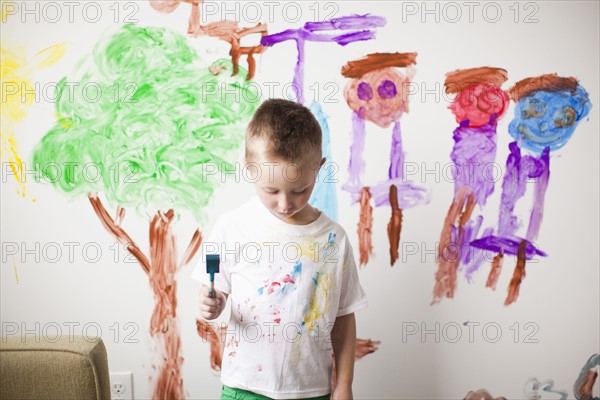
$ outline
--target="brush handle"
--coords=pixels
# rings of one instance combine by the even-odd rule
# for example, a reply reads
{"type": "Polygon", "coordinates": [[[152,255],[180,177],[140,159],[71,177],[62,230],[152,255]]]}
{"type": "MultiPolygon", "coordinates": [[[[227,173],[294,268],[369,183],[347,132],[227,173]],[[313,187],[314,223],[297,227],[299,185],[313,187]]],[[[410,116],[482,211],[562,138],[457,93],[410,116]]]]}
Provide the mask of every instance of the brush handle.
{"type": "Polygon", "coordinates": [[[214,281],[211,281],[210,284],[209,290],[209,294],[211,298],[215,298],[216,297],[215,294],[214,285],[214,281]]]}

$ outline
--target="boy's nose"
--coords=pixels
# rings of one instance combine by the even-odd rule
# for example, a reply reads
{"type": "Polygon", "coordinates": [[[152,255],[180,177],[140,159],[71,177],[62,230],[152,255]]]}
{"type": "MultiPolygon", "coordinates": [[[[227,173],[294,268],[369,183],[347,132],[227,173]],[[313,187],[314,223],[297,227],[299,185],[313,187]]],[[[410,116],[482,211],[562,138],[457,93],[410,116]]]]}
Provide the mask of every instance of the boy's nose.
{"type": "Polygon", "coordinates": [[[292,207],[291,201],[290,200],[288,196],[284,195],[283,195],[279,198],[278,203],[279,211],[282,212],[290,211],[292,207]]]}

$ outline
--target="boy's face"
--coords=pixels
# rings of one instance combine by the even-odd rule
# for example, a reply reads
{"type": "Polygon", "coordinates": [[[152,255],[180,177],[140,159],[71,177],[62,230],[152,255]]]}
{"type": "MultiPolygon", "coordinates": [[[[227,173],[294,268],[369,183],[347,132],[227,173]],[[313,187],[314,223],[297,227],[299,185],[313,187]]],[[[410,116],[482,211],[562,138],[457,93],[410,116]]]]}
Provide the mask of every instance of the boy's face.
{"type": "Polygon", "coordinates": [[[320,168],[325,163],[325,158],[321,158],[320,154],[316,154],[303,162],[295,163],[284,160],[280,157],[263,154],[255,156],[252,160],[246,160],[246,165],[259,198],[265,207],[274,215],[282,221],[295,224],[305,224],[305,218],[312,209],[307,206],[316,182],[316,176],[320,168]]]}

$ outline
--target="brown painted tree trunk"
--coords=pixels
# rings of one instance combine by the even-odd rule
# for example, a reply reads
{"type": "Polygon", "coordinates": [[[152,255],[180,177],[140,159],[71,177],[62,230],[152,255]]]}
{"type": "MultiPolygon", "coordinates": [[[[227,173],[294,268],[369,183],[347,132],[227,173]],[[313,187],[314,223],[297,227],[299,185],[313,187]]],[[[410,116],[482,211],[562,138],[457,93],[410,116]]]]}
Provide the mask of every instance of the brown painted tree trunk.
{"type": "Polygon", "coordinates": [[[150,332],[162,353],[160,358],[162,363],[160,366],[153,393],[153,399],[157,400],[168,399],[184,399],[185,397],[181,375],[181,368],[183,361],[181,354],[181,341],[176,313],[177,302],[176,291],[177,287],[175,276],[177,269],[177,258],[175,237],[171,228],[174,216],[173,210],[169,210],[166,214],[159,212],[152,220],[150,224],[150,264],[149,278],[155,297],[155,307],[151,319],[150,332]]]}
{"type": "Polygon", "coordinates": [[[125,209],[118,207],[115,219],[111,217],[102,204],[96,193],[90,193],[88,197],[97,215],[104,226],[139,262],[143,270],[147,273],[155,298],[155,307],[151,319],[150,332],[159,350],[159,365],[155,367],[158,371],[153,391],[153,399],[157,400],[170,399],[184,399],[185,395],[181,375],[181,367],[184,359],[181,355],[181,341],[178,321],[176,313],[177,301],[175,273],[182,267],[189,263],[199,248],[202,240],[201,232],[197,229],[188,246],[182,261],[178,264],[176,241],[171,225],[174,220],[175,212],[171,210],[164,214],[161,210],[155,215],[150,223],[149,239],[150,249],[150,260],[144,254],[137,245],[120,226],[125,216],[125,209]]]}

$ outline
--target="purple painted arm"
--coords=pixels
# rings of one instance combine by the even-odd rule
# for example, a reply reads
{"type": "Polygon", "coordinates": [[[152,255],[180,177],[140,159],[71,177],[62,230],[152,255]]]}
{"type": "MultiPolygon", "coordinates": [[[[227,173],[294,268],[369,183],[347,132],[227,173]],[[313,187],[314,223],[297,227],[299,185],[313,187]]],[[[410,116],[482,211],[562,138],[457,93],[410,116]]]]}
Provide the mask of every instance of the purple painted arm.
{"type": "Polygon", "coordinates": [[[367,14],[365,15],[356,15],[346,16],[329,20],[317,22],[309,22],[304,25],[304,29],[312,32],[316,31],[333,30],[338,30],[361,29],[382,27],[385,26],[386,22],[385,18],[377,16],[372,16],[367,14]]]}
{"type": "Polygon", "coordinates": [[[261,37],[261,44],[264,46],[272,46],[279,43],[291,40],[295,40],[298,50],[298,54],[293,81],[293,88],[296,93],[296,101],[302,105],[304,102],[303,92],[304,76],[304,45],[306,41],[321,42],[333,42],[343,46],[353,42],[375,39],[375,32],[368,29],[384,26],[386,22],[385,18],[376,16],[368,15],[356,15],[338,18],[326,21],[316,22],[308,22],[302,28],[296,29],[291,29],[261,37]],[[340,34],[327,35],[315,33],[322,31],[349,30],[350,29],[362,29],[362,30],[340,34]]]}

